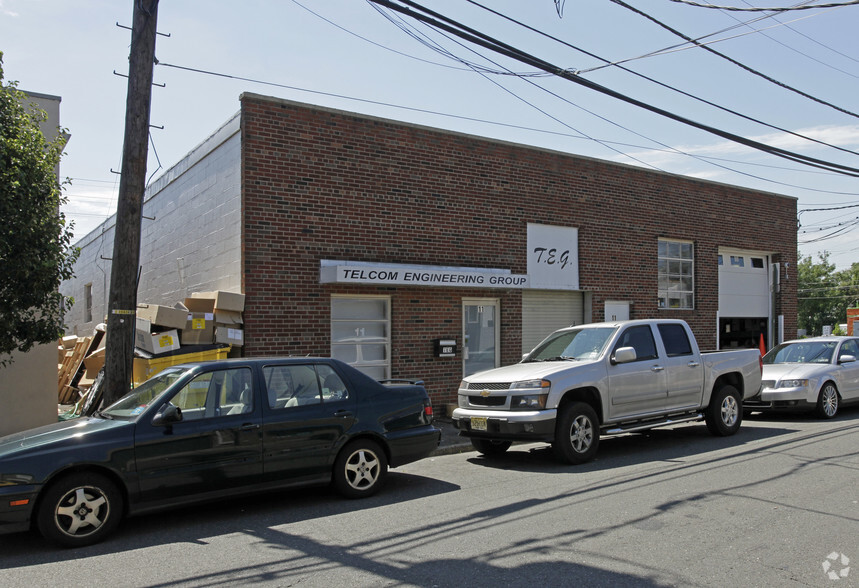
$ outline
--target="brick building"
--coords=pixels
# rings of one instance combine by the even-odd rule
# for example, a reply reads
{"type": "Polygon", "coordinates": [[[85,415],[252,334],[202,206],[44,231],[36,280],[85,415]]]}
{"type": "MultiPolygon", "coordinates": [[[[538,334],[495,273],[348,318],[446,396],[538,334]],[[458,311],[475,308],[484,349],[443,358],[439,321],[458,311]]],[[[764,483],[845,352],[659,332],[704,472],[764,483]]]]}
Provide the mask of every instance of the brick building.
{"type": "MultiPolygon", "coordinates": [[[[340,357],[376,377],[423,379],[437,405],[453,401],[463,373],[515,362],[553,329],[570,324],[617,318],[670,317],[688,320],[703,348],[758,346],[762,335],[767,346],[796,333],[796,202],[793,198],[593,159],[245,93],[239,113],[150,186],[145,199],[139,301],[171,305],[196,291],[228,290],[246,293],[243,355],[306,354],[340,357]]],[[[83,334],[104,316],[110,262],[102,258],[112,250],[113,218],[82,240],[76,276],[61,289],[78,300],[67,321],[83,334]]]]}

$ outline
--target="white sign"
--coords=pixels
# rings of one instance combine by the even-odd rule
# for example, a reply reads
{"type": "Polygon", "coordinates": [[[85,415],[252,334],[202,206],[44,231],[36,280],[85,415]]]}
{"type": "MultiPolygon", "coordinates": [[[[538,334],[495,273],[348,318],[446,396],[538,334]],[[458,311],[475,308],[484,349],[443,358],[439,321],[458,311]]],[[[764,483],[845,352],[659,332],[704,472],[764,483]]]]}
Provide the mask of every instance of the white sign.
{"type": "Polygon", "coordinates": [[[528,275],[513,274],[508,270],[497,269],[445,267],[435,266],[416,266],[401,264],[385,264],[322,260],[320,270],[320,283],[352,283],[361,284],[489,288],[527,288],[529,283],[528,275]]]}
{"type": "Polygon", "coordinates": [[[529,223],[527,227],[527,272],[530,279],[530,288],[565,290],[579,290],[579,284],[577,228],[529,223]]]}

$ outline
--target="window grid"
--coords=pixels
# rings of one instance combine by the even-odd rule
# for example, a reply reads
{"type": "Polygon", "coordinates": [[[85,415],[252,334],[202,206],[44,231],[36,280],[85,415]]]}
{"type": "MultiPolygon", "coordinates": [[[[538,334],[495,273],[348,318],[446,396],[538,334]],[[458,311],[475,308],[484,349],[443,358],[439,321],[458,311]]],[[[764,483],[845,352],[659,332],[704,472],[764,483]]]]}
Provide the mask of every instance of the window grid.
{"type": "Polygon", "coordinates": [[[675,241],[659,240],[658,247],[658,308],[663,309],[674,309],[689,310],[694,309],[694,249],[692,243],[675,241]]]}
{"type": "Polygon", "coordinates": [[[377,297],[367,296],[363,297],[331,296],[331,357],[342,360],[371,377],[378,380],[390,378],[391,369],[390,360],[390,298],[383,296],[377,297]]]}

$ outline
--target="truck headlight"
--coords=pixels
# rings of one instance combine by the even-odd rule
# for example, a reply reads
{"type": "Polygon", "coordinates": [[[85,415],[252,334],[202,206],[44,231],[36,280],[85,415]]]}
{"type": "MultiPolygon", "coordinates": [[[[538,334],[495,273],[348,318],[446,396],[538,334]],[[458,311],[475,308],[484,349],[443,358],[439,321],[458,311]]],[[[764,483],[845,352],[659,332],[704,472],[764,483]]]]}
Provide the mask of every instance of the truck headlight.
{"type": "Polygon", "coordinates": [[[807,387],[809,380],[807,379],[789,379],[785,380],[781,380],[778,384],[778,388],[796,388],[807,387]]]}
{"type": "Polygon", "coordinates": [[[511,409],[516,410],[528,410],[545,409],[547,400],[548,394],[537,394],[533,395],[515,396],[511,397],[511,409]]]}
{"type": "Polygon", "coordinates": [[[537,389],[539,390],[544,389],[547,391],[551,384],[548,380],[542,379],[533,379],[535,380],[530,380],[514,382],[509,387],[510,390],[533,389],[537,389]]]}

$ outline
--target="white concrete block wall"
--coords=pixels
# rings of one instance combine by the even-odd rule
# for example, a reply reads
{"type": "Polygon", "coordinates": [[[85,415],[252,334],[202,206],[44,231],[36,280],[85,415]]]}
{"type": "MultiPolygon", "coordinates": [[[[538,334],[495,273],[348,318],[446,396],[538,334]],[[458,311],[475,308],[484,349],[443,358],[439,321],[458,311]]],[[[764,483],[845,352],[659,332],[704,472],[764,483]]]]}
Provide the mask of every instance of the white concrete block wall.
{"type": "MultiPolygon", "coordinates": [[[[144,202],[141,234],[141,273],[137,301],[172,306],[194,292],[216,290],[241,291],[241,186],[239,117],[237,114],[149,187],[144,202]]],[[[75,297],[75,304],[66,317],[67,334],[89,335],[96,324],[105,320],[110,279],[110,258],[113,252],[115,216],[80,241],[81,254],[75,267],[75,277],[61,284],[62,294],[75,297]],[[85,286],[92,283],[92,321],[85,321],[85,286]]]]}

